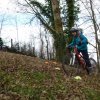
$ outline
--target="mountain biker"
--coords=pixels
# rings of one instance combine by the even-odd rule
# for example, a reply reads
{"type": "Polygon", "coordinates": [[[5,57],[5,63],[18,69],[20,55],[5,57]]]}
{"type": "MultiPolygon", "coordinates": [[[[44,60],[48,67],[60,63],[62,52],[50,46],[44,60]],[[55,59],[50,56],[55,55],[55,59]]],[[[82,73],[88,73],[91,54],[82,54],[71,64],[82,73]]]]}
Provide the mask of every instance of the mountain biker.
{"type": "Polygon", "coordinates": [[[69,48],[73,46],[77,46],[77,49],[79,53],[81,52],[86,63],[86,67],[87,66],[86,68],[89,75],[90,74],[92,69],[91,64],[89,59],[88,50],[87,46],[88,42],[87,38],[83,35],[82,31],[80,32],[81,31],[77,28],[72,27],[70,31],[73,37],[72,42],[68,45],[68,49],[69,48]]]}

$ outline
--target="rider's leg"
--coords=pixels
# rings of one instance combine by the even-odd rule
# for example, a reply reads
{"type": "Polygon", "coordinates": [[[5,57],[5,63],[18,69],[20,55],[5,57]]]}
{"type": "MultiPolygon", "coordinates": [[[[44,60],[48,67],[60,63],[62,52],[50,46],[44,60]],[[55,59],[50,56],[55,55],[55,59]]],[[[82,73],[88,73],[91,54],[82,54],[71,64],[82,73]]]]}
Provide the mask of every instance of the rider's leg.
{"type": "Polygon", "coordinates": [[[89,58],[88,51],[86,50],[82,50],[79,52],[81,52],[86,63],[88,75],[91,71],[91,64],[89,58]]]}

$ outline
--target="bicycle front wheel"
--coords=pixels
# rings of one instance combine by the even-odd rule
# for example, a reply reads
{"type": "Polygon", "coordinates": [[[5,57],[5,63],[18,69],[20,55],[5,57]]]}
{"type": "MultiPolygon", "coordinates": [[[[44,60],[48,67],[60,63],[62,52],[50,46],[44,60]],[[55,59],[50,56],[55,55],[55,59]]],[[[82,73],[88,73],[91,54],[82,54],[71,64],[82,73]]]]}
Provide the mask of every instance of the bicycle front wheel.
{"type": "Polygon", "coordinates": [[[75,59],[73,59],[72,55],[67,55],[63,57],[62,64],[62,68],[64,72],[67,76],[74,76],[80,73],[80,65],[75,56],[75,59]]]}
{"type": "Polygon", "coordinates": [[[62,68],[65,74],[68,75],[68,67],[70,63],[71,55],[69,54],[67,55],[65,55],[62,60],[62,68]]]}

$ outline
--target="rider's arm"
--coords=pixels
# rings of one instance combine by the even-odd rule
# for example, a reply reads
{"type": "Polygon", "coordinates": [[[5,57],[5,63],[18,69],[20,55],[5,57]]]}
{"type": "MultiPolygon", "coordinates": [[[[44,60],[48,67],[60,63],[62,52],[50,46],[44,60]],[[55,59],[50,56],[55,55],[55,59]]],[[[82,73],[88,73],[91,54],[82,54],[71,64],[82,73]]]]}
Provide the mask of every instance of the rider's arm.
{"type": "Polygon", "coordinates": [[[71,47],[75,45],[75,38],[73,38],[72,41],[68,46],[71,47]]]}

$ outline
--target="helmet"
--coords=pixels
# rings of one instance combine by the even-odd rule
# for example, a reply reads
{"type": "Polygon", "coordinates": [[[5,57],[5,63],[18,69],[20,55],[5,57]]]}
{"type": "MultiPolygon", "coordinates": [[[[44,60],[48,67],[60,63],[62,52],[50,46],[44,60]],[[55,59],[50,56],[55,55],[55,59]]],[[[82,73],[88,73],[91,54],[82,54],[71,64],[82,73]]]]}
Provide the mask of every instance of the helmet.
{"type": "Polygon", "coordinates": [[[82,33],[83,33],[83,29],[82,28],[78,28],[79,32],[82,33]]]}
{"type": "Polygon", "coordinates": [[[73,26],[70,30],[70,32],[78,32],[79,31],[78,28],[74,27],[73,26]]]}

